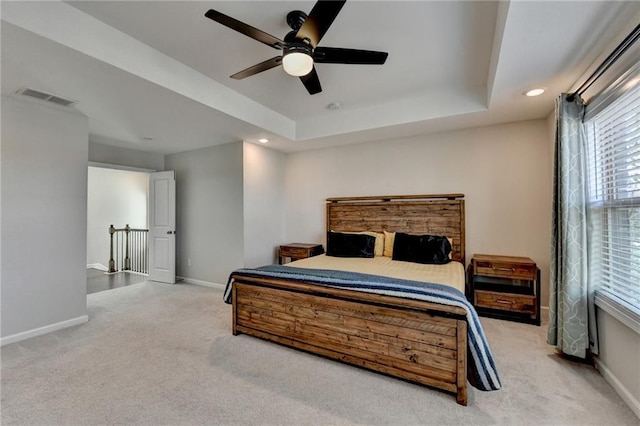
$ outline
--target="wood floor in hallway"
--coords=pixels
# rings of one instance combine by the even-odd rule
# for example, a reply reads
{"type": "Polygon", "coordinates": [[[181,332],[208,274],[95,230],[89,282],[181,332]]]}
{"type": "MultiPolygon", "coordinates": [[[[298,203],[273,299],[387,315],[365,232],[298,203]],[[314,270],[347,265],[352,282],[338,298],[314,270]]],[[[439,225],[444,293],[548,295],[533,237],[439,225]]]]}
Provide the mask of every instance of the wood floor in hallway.
{"type": "Polygon", "coordinates": [[[87,294],[90,294],[139,283],[147,281],[148,276],[143,274],[124,272],[120,272],[109,274],[101,270],[93,268],[87,268],[87,294]]]}

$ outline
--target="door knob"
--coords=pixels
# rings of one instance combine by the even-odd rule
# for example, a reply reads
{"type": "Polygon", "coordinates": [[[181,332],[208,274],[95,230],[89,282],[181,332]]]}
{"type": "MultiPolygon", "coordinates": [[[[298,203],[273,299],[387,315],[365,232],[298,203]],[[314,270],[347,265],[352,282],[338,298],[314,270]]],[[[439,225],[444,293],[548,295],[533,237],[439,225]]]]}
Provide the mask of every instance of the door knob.
{"type": "Polygon", "coordinates": [[[176,232],[177,231],[167,231],[167,234],[172,235],[170,234],[174,234],[175,236],[176,232]]]}

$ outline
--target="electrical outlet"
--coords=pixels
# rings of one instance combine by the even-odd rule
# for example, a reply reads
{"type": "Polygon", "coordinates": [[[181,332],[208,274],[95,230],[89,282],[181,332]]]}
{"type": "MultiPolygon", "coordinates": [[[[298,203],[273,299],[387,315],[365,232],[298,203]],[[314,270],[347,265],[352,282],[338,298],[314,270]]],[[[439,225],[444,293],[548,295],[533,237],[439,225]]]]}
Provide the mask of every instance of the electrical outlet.
{"type": "Polygon", "coordinates": [[[187,266],[190,266],[188,267],[192,266],[192,263],[191,258],[188,258],[187,261],[187,266]]]}

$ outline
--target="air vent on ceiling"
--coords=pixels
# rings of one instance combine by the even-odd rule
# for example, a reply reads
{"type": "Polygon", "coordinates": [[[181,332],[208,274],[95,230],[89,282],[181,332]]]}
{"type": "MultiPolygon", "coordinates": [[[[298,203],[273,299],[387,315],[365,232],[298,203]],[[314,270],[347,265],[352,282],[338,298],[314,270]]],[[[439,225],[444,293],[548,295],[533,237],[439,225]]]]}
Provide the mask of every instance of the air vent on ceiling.
{"type": "Polygon", "coordinates": [[[15,93],[26,96],[65,107],[69,107],[77,103],[77,101],[65,98],[52,94],[29,88],[21,88],[15,93]]]}

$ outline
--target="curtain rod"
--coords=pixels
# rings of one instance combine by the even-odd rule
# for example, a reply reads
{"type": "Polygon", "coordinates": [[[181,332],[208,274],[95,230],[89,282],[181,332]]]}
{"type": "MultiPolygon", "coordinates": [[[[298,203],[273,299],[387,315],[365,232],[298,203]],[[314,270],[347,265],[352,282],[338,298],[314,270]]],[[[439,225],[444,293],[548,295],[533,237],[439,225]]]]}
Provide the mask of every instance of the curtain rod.
{"type": "Polygon", "coordinates": [[[573,102],[576,96],[580,96],[605,72],[627,51],[640,36],[640,23],[616,48],[603,62],[585,82],[574,92],[567,96],[567,101],[573,102]]]}

